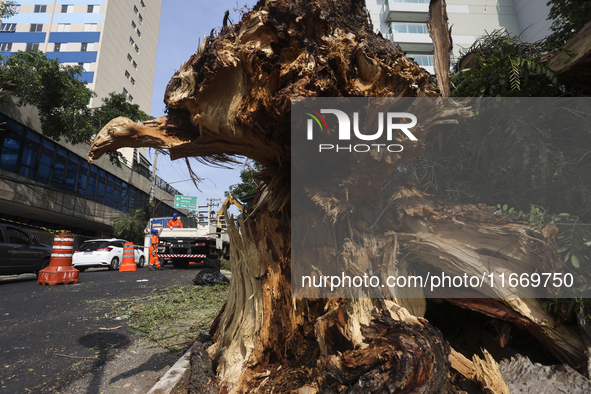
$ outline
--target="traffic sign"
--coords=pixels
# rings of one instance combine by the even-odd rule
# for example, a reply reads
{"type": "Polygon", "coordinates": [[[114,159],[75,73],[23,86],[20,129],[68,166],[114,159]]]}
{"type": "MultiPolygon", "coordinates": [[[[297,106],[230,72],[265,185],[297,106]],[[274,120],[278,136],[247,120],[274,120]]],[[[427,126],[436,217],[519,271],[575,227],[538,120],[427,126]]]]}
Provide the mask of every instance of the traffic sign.
{"type": "Polygon", "coordinates": [[[174,206],[175,208],[186,209],[190,209],[194,210],[197,209],[197,197],[186,196],[182,195],[175,195],[174,202],[174,206]]]}

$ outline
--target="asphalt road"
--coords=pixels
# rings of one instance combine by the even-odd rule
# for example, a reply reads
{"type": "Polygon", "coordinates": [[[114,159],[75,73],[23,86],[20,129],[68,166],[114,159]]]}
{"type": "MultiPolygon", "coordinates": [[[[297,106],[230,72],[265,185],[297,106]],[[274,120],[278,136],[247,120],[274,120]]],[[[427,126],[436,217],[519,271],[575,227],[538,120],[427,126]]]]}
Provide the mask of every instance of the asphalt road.
{"type": "Polygon", "coordinates": [[[103,366],[119,352],[133,343],[138,335],[126,329],[125,320],[116,320],[105,315],[111,312],[116,300],[148,296],[152,291],[176,284],[189,285],[198,271],[194,269],[176,269],[168,265],[161,271],[150,271],[145,267],[133,272],[108,271],[104,269],[93,269],[80,273],[78,284],[48,286],[38,285],[34,275],[0,276],[0,393],[56,393],[62,387],[86,374],[103,366]],[[104,330],[121,326],[118,330],[104,330]]]}

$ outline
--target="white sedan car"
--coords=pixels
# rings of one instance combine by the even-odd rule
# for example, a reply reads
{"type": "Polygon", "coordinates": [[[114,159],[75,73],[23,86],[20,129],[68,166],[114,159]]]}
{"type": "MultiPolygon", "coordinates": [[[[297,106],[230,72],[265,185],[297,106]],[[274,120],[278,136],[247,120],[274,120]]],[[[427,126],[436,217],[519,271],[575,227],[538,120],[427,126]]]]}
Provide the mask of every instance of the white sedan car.
{"type": "MultiPolygon", "coordinates": [[[[108,267],[109,270],[117,270],[122,262],[124,245],[128,241],[121,239],[111,238],[113,239],[104,239],[88,240],[82,243],[82,245],[73,252],[72,261],[73,266],[81,272],[90,267],[108,267]]],[[[144,267],[145,259],[142,247],[134,247],[134,254],[135,262],[138,268],[144,267]]]]}

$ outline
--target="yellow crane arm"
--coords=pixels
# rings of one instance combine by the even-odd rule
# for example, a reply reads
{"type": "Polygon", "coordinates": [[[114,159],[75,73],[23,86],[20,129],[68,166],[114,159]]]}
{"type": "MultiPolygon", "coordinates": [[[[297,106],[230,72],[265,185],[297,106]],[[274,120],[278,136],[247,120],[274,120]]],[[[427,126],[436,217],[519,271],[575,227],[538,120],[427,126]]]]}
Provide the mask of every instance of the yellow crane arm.
{"type": "Polygon", "coordinates": [[[233,205],[237,207],[240,211],[240,212],[244,212],[244,209],[242,205],[231,195],[229,195],[226,199],[217,213],[216,218],[217,223],[217,227],[221,228],[222,226],[221,222],[221,218],[223,215],[224,206],[225,206],[227,210],[231,205],[233,205]]]}

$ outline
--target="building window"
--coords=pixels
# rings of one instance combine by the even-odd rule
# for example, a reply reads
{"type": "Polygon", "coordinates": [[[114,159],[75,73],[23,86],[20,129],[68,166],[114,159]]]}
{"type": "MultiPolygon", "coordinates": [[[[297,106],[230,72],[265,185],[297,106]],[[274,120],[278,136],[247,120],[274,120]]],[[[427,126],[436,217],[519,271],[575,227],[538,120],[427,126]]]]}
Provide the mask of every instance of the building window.
{"type": "MultiPolygon", "coordinates": [[[[89,47],[89,43],[81,43],[81,52],[85,52],[88,51],[89,47]]],[[[92,43],[91,45],[90,43],[91,47],[90,49],[92,49],[92,43]]]]}
{"type": "Polygon", "coordinates": [[[69,32],[70,30],[71,24],[58,24],[57,31],[60,32],[69,32]]]}
{"type": "Polygon", "coordinates": [[[88,169],[88,165],[86,161],[84,160],[80,160],[80,169],[78,173],[77,186],[77,193],[83,196],[86,194],[87,176],[88,169]]]}
{"type": "Polygon", "coordinates": [[[123,88],[122,92],[126,97],[128,94],[128,92],[126,88],[123,88]]]}
{"type": "Polygon", "coordinates": [[[391,27],[393,33],[400,33],[421,34],[429,34],[428,29],[426,23],[392,23],[391,27]]]}
{"type": "Polygon", "coordinates": [[[137,15],[138,12],[138,9],[134,4],[134,11],[137,15]]]}
{"type": "Polygon", "coordinates": [[[434,59],[433,55],[418,55],[408,54],[407,57],[412,58],[422,67],[434,66],[434,59]]]}
{"type": "Polygon", "coordinates": [[[134,28],[135,30],[136,26],[136,25],[134,21],[132,21],[131,24],[132,28],[134,28]]]}
{"type": "Polygon", "coordinates": [[[82,67],[83,67],[84,71],[89,72],[90,70],[90,63],[83,63],[81,62],[77,64],[82,67]]]}
{"type": "Polygon", "coordinates": [[[127,56],[127,60],[129,61],[132,61],[132,57],[128,52],[127,56]]]}
{"type": "Polygon", "coordinates": [[[125,77],[128,78],[130,77],[130,74],[126,69],[125,73],[125,77]]]}
{"type": "Polygon", "coordinates": [[[0,52],[10,52],[12,47],[12,43],[0,43],[0,52]]]}
{"type": "Polygon", "coordinates": [[[143,8],[145,8],[146,7],[144,1],[142,0],[140,0],[140,3],[143,8]]]}
{"type": "Polygon", "coordinates": [[[24,145],[22,153],[22,157],[20,161],[21,165],[18,173],[29,178],[34,179],[35,175],[35,168],[37,164],[37,160],[41,144],[41,136],[31,130],[26,129],[26,136],[24,140],[24,145]]]}
{"type": "Polygon", "coordinates": [[[16,24],[14,23],[7,23],[9,24],[2,23],[0,26],[0,32],[15,32],[16,28],[16,24]]]}
{"type": "Polygon", "coordinates": [[[46,13],[47,5],[35,5],[34,9],[34,13],[46,13]]]}
{"type": "Polygon", "coordinates": [[[68,44],[59,43],[55,43],[54,46],[54,51],[56,52],[65,51],[66,49],[66,45],[68,44]]]}
{"type": "Polygon", "coordinates": [[[98,170],[96,166],[95,165],[91,165],[88,179],[87,198],[92,199],[90,200],[95,200],[96,191],[97,185],[98,170]]]}
{"type": "Polygon", "coordinates": [[[132,37],[130,37],[129,40],[130,45],[134,46],[132,45],[134,45],[134,41],[132,37]]]}
{"type": "Polygon", "coordinates": [[[43,29],[43,24],[32,24],[31,23],[30,32],[41,32],[43,29]]]}
{"type": "MultiPolygon", "coordinates": [[[[7,125],[3,126],[4,141],[0,156],[0,168],[13,172],[17,171],[18,162],[22,139],[24,132],[22,126],[11,120],[8,120],[7,125]]],[[[2,138],[0,136],[0,142],[2,142],[2,138]]]]}
{"type": "Polygon", "coordinates": [[[133,96],[131,95],[129,95],[127,100],[129,103],[133,103],[133,96]]]}
{"type": "Polygon", "coordinates": [[[78,157],[70,152],[68,165],[66,170],[65,185],[66,190],[71,192],[75,192],[76,188],[76,183],[78,172],[79,164],[78,157]]]}
{"type": "Polygon", "coordinates": [[[61,13],[73,13],[74,6],[72,5],[62,5],[61,8],[61,13]]]}
{"type": "Polygon", "coordinates": [[[10,7],[10,11],[14,14],[18,14],[20,11],[21,4],[15,4],[10,7]]]}
{"type": "Polygon", "coordinates": [[[141,14],[138,14],[138,18],[140,23],[143,23],[143,18],[141,14]]]}
{"type": "Polygon", "coordinates": [[[98,13],[99,11],[99,5],[88,5],[87,8],[87,13],[98,13]]]}
{"type": "Polygon", "coordinates": [[[138,67],[136,62],[134,60],[132,64],[135,69],[137,69],[137,67],[138,67]]]}
{"type": "Polygon", "coordinates": [[[27,43],[26,46],[26,51],[40,50],[39,49],[39,43],[27,43]]]}
{"type": "Polygon", "coordinates": [[[65,174],[66,174],[66,167],[68,156],[68,151],[62,147],[57,146],[53,167],[53,171],[52,175],[51,184],[58,187],[63,187],[65,174]]]}
{"type": "Polygon", "coordinates": [[[136,44],[134,47],[135,51],[139,53],[139,48],[136,44]]]}
{"type": "Polygon", "coordinates": [[[137,29],[137,34],[140,38],[141,37],[141,33],[139,29],[137,29]]]}
{"type": "Polygon", "coordinates": [[[132,85],[135,85],[136,82],[134,78],[132,77],[130,81],[132,85]]]}
{"type": "Polygon", "coordinates": [[[87,32],[93,32],[97,30],[97,24],[84,24],[84,31],[87,32]]]}

